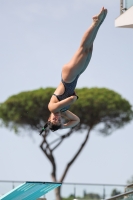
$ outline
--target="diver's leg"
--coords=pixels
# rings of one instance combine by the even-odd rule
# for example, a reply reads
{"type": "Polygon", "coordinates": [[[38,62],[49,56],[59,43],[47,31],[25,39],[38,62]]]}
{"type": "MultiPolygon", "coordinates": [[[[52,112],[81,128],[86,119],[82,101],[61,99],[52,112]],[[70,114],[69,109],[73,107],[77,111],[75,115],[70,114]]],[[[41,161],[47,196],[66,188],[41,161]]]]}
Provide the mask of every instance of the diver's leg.
{"type": "Polygon", "coordinates": [[[79,48],[75,54],[70,61],[70,62],[65,65],[62,70],[62,77],[66,82],[70,82],[74,80],[77,75],[82,73],[86,68],[88,64],[90,61],[92,55],[93,43],[94,41],[100,26],[104,20],[106,16],[107,12],[107,10],[103,8],[102,9],[99,14],[93,17],[93,21],[91,26],[89,28],[85,33],[82,38],[81,43],[79,48]]]}
{"type": "Polygon", "coordinates": [[[82,71],[81,69],[80,74],[82,74],[84,72],[88,65],[90,61],[92,56],[93,46],[93,44],[89,49],[88,54],[85,61],[84,66],[82,66],[82,71]]]}
{"type": "MultiPolygon", "coordinates": [[[[88,50],[88,53],[84,66],[83,66],[81,71],[80,74],[84,72],[88,65],[91,59],[92,55],[93,47],[93,42],[91,46],[88,50]]],[[[92,41],[94,42],[94,40],[98,31],[98,30],[100,27],[100,26],[104,20],[107,14],[107,10],[105,8],[104,16],[102,20],[101,21],[100,23],[98,20],[98,16],[94,16],[93,19],[94,22],[97,23],[97,25],[96,23],[97,28],[93,36],[94,37],[92,41]]]]}

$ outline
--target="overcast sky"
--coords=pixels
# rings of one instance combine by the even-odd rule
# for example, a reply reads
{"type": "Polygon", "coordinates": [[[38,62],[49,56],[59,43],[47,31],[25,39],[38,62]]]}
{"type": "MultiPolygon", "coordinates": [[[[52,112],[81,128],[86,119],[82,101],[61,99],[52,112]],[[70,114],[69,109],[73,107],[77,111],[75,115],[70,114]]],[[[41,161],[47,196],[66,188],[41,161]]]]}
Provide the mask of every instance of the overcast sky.
{"type": "MultiPolygon", "coordinates": [[[[133,29],[115,28],[114,24],[115,20],[119,15],[119,0],[112,1],[102,0],[66,0],[68,1],[50,0],[1,0],[0,5],[0,102],[4,102],[8,97],[19,92],[49,87],[55,87],[59,84],[61,75],[61,67],[70,60],[80,43],[82,36],[91,23],[93,15],[97,14],[103,5],[108,9],[108,14],[106,19],[99,31],[94,44],[94,49],[92,59],[86,71],[79,79],[77,88],[88,87],[105,87],[116,91],[133,104],[133,93],[132,89],[133,83],[133,29]]],[[[92,131],[89,141],[84,149],[70,170],[64,182],[108,183],[115,184],[126,184],[126,182],[133,174],[133,123],[130,124],[119,130],[114,132],[111,136],[105,137],[100,136],[97,132],[92,131]]],[[[38,134],[34,132],[32,140],[26,133],[21,133],[21,136],[15,135],[13,131],[1,127],[0,132],[1,137],[0,144],[0,180],[12,180],[51,181],[50,173],[51,169],[50,163],[45,157],[39,147],[42,140],[38,134]]],[[[58,177],[60,177],[66,164],[74,153],[83,139],[83,134],[75,134],[72,138],[65,142],[63,146],[56,151],[56,160],[58,164],[58,177]]],[[[6,191],[5,186],[2,185],[0,192],[6,191]]]]}

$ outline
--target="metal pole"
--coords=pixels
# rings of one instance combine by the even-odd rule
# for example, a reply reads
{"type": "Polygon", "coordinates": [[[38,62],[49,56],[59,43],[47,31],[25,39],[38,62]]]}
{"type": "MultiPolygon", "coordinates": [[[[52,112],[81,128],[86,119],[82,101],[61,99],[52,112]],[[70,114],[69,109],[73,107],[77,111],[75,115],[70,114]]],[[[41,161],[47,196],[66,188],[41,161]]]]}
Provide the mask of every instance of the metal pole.
{"type": "Polygon", "coordinates": [[[123,8],[123,0],[120,0],[120,14],[124,13],[123,12],[122,10],[123,8]]]}
{"type": "Polygon", "coordinates": [[[74,198],[76,198],[76,186],[74,186],[74,198]]]}
{"type": "Polygon", "coordinates": [[[106,197],[105,187],[103,187],[103,199],[107,198],[106,197]]]}
{"type": "Polygon", "coordinates": [[[15,188],[14,183],[13,181],[12,183],[12,189],[14,189],[15,188]]]}

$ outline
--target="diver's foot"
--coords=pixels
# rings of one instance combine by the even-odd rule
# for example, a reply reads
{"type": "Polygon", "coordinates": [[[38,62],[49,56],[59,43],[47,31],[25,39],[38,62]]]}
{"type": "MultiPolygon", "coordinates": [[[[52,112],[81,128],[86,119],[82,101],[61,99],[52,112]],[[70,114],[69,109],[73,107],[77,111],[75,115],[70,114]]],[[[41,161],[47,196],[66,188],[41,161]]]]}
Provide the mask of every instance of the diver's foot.
{"type": "Polygon", "coordinates": [[[97,26],[101,25],[104,20],[106,17],[107,13],[107,9],[106,9],[103,7],[98,15],[97,15],[92,18],[93,19],[93,23],[96,27],[97,26]]]}

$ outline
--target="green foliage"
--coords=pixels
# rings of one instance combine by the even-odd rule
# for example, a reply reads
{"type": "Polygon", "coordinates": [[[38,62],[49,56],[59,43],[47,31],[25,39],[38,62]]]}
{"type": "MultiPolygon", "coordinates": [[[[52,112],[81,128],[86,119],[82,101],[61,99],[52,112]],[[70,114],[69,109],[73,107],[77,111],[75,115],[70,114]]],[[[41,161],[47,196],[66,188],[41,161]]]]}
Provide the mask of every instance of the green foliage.
{"type": "Polygon", "coordinates": [[[118,195],[122,193],[116,189],[113,189],[111,193],[111,195],[112,197],[118,195]]]}
{"type": "Polygon", "coordinates": [[[54,88],[50,88],[42,89],[43,88],[36,90],[32,91],[22,92],[16,95],[14,95],[8,98],[5,102],[1,104],[0,109],[0,117],[2,120],[4,125],[12,128],[17,130],[17,127],[23,127],[27,126],[31,129],[35,129],[38,127],[42,126],[47,119],[49,115],[48,106],[49,101],[51,96],[54,91],[54,88]]]}
{"type": "MultiPolygon", "coordinates": [[[[76,199],[83,200],[81,199],[94,200],[100,200],[101,198],[102,197],[98,194],[94,193],[89,193],[87,194],[82,197],[76,197],[76,199]]],[[[70,196],[66,198],[62,198],[62,200],[73,200],[74,199],[74,195],[70,195],[70,196]]]]}
{"type": "Polygon", "coordinates": [[[71,110],[80,117],[81,121],[81,126],[85,128],[88,128],[85,126],[95,127],[93,126],[101,124],[99,131],[105,134],[109,134],[110,133],[114,130],[123,126],[132,120],[133,116],[132,106],[130,104],[127,100],[123,98],[117,93],[112,90],[111,90],[104,88],[93,88],[89,89],[87,88],[83,88],[81,89],[77,89],[77,93],[80,97],[78,101],[74,104],[73,105],[71,110]]]}
{"type": "Polygon", "coordinates": [[[102,197],[98,194],[94,193],[89,193],[85,195],[84,198],[84,199],[93,200],[100,200],[101,198],[102,197]]]}
{"type": "Polygon", "coordinates": [[[73,200],[74,199],[74,195],[70,195],[69,197],[65,198],[62,197],[61,199],[64,200],[73,200]]]}
{"type": "MultiPolygon", "coordinates": [[[[75,130],[81,129],[79,130],[85,129],[90,127],[92,128],[97,125],[101,124],[99,131],[100,130],[103,134],[108,134],[115,129],[119,128],[123,126],[132,120],[133,114],[131,106],[129,102],[123,98],[117,93],[111,90],[104,88],[90,88],[92,89],[85,88],[77,89],[76,92],[80,98],[72,105],[70,110],[79,116],[81,120],[80,126],[76,127],[75,130]]],[[[0,117],[2,120],[2,122],[5,126],[14,128],[14,130],[17,130],[17,127],[29,127],[31,130],[42,127],[42,126],[47,120],[49,115],[48,106],[49,101],[55,89],[51,88],[42,89],[43,88],[36,90],[32,91],[22,92],[16,95],[9,97],[5,102],[1,104],[0,109],[0,117]]]]}

